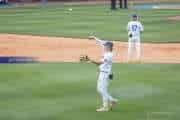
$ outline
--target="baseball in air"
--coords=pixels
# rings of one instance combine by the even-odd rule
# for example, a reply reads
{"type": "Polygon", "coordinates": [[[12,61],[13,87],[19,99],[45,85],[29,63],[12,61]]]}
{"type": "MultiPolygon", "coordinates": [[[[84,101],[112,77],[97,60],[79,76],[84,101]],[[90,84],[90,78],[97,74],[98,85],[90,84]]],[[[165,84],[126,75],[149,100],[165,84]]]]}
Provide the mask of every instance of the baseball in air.
{"type": "Polygon", "coordinates": [[[70,11],[72,11],[72,8],[67,9],[70,11]]]}

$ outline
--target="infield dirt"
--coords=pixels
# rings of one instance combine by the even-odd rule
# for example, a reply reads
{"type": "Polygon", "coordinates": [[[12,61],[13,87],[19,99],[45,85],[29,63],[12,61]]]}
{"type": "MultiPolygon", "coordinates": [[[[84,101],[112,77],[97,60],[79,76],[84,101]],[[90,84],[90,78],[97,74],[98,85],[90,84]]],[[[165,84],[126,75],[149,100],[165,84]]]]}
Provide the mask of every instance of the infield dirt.
{"type": "MultiPolygon", "coordinates": [[[[79,60],[79,56],[84,54],[88,55],[96,60],[101,58],[102,50],[101,46],[96,45],[96,42],[91,40],[86,39],[68,38],[55,37],[33,36],[27,35],[5,34],[0,34],[0,56],[25,56],[36,57],[38,61],[45,62],[78,62],[79,60]]],[[[143,43],[142,46],[142,62],[145,63],[180,63],[180,44],[173,43],[171,44],[167,43],[161,44],[157,44],[143,43]]],[[[114,61],[117,62],[127,62],[127,51],[128,43],[124,42],[114,42],[115,46],[114,53],[114,61]]]]}
{"type": "Polygon", "coordinates": [[[169,20],[177,21],[180,21],[180,16],[172,16],[167,18],[169,20]]]}

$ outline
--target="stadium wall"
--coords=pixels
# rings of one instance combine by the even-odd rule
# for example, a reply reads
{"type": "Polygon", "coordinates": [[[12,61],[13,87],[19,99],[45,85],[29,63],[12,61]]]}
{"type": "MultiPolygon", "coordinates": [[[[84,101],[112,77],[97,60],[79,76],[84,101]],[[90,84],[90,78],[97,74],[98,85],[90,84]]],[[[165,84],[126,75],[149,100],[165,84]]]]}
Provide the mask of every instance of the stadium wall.
{"type": "MultiPolygon", "coordinates": [[[[130,0],[128,1],[141,2],[156,2],[154,1],[159,2],[180,2],[180,0],[130,0]]],[[[94,1],[111,1],[109,0],[46,0],[48,1],[52,2],[51,1],[53,2],[54,1],[58,2],[56,1],[62,2],[60,1],[67,2],[65,1],[69,2],[72,1],[70,2],[77,1],[89,1],[87,2],[94,1]]],[[[40,0],[8,0],[11,2],[38,2],[42,0],[40,0]]]]}

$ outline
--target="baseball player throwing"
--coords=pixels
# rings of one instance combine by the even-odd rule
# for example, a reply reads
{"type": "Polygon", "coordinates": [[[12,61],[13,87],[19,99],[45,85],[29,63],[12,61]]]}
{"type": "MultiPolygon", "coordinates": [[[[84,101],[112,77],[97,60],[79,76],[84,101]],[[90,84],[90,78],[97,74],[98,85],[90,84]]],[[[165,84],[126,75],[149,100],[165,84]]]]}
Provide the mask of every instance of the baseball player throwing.
{"type": "Polygon", "coordinates": [[[144,29],[140,21],[138,21],[138,16],[137,14],[133,14],[132,16],[132,20],[128,23],[127,28],[129,38],[128,42],[129,40],[128,51],[128,62],[130,62],[132,58],[132,54],[135,48],[136,52],[136,58],[139,63],[140,61],[141,55],[140,40],[140,35],[141,33],[144,29]]]}
{"type": "Polygon", "coordinates": [[[103,46],[104,50],[103,56],[101,61],[97,62],[99,61],[90,60],[90,62],[95,64],[99,66],[99,76],[97,82],[97,92],[101,95],[103,103],[103,107],[100,108],[95,111],[100,112],[104,112],[108,111],[114,107],[112,106],[114,106],[116,102],[117,104],[117,99],[113,98],[108,92],[108,88],[109,78],[111,75],[112,66],[113,52],[113,43],[108,41],[104,41],[97,38],[93,36],[91,36],[88,38],[96,40],[96,43],[99,45],[103,46]]]}

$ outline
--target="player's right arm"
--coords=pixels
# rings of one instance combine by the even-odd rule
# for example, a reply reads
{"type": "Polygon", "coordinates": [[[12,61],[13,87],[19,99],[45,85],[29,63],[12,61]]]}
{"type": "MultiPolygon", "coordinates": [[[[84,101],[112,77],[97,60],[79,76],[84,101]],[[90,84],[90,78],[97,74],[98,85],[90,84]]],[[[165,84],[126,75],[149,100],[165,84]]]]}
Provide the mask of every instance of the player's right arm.
{"type": "Polygon", "coordinates": [[[131,31],[130,30],[130,23],[128,23],[127,26],[127,32],[131,31]]]}
{"type": "Polygon", "coordinates": [[[132,37],[132,33],[133,34],[131,30],[131,22],[129,22],[127,26],[127,30],[129,38],[130,37],[132,37]]]}
{"type": "Polygon", "coordinates": [[[89,39],[93,39],[97,41],[95,42],[99,45],[104,46],[104,45],[106,42],[107,41],[101,40],[98,38],[94,36],[90,36],[89,39]]]}

